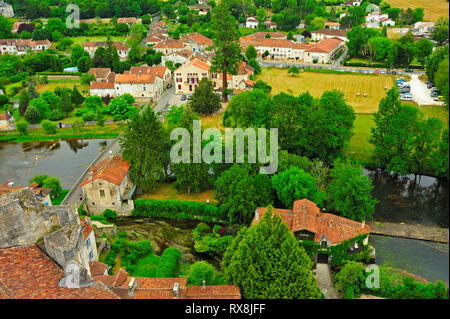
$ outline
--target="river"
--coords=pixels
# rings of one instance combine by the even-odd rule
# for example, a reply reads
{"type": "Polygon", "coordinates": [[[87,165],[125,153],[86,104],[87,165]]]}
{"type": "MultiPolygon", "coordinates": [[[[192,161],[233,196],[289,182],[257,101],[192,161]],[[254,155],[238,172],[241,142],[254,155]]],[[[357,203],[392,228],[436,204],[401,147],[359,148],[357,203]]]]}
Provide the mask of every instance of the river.
{"type": "MultiPolygon", "coordinates": [[[[70,188],[85,169],[111,140],[96,139],[86,140],[69,139],[56,142],[34,142],[18,144],[12,143],[0,143],[0,183],[9,180],[14,181],[17,186],[27,185],[30,178],[38,174],[45,174],[58,177],[64,189],[70,188]]],[[[401,222],[449,228],[449,188],[448,183],[429,176],[418,176],[414,183],[414,176],[396,177],[379,170],[365,170],[364,174],[372,180],[374,187],[372,194],[379,202],[376,206],[374,220],[381,221],[401,222]]],[[[371,235],[371,241],[377,250],[377,263],[389,265],[403,269],[431,281],[440,279],[448,283],[449,262],[448,245],[437,244],[416,240],[371,235]]],[[[124,221],[119,228],[130,230],[132,235],[135,232],[149,238],[155,237],[154,250],[158,251],[172,245],[186,253],[186,261],[198,260],[199,256],[193,250],[190,234],[197,222],[152,220],[141,220],[134,226],[124,221]]],[[[217,260],[210,260],[213,264],[218,265],[217,260]]]]}

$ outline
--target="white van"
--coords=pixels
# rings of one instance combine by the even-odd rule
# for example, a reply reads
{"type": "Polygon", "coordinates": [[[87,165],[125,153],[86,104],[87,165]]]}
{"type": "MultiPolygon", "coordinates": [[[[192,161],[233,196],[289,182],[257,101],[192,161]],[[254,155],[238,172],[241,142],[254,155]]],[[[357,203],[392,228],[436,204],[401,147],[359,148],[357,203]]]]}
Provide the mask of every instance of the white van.
{"type": "Polygon", "coordinates": [[[400,95],[400,99],[404,101],[412,101],[413,99],[412,100],[412,95],[407,93],[405,94],[400,95]]]}

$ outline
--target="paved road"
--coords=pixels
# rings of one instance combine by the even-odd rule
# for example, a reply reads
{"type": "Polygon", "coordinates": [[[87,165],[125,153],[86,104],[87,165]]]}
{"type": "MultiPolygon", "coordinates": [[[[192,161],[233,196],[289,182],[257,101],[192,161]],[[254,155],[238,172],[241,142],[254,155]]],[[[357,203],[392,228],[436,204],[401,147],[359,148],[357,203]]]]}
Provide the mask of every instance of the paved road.
{"type": "Polygon", "coordinates": [[[335,289],[332,278],[330,268],[328,264],[318,263],[316,265],[316,272],[318,284],[319,289],[320,289],[325,296],[326,299],[339,299],[341,298],[339,292],[335,289]]]}
{"type": "Polygon", "coordinates": [[[442,105],[445,103],[443,102],[435,101],[433,100],[435,99],[430,96],[431,92],[431,89],[428,89],[424,82],[422,82],[419,78],[417,74],[412,74],[410,82],[411,94],[413,98],[413,99],[419,106],[424,105],[442,105]]]}

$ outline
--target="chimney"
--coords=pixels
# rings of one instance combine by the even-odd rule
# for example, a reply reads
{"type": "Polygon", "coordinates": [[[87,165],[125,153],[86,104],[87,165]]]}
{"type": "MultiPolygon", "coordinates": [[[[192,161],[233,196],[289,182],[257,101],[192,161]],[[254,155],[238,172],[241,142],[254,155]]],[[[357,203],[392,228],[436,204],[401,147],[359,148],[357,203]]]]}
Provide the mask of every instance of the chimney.
{"type": "Polygon", "coordinates": [[[257,208],[255,211],[255,221],[259,221],[259,212],[257,208]]]}
{"type": "Polygon", "coordinates": [[[173,292],[173,296],[174,298],[178,298],[179,294],[179,284],[177,281],[175,284],[174,282],[173,292]]]}
{"type": "Polygon", "coordinates": [[[362,226],[364,229],[365,225],[365,219],[363,219],[362,226]]]}
{"type": "Polygon", "coordinates": [[[132,297],[134,296],[134,292],[137,287],[137,282],[135,278],[131,278],[131,279],[128,285],[128,296],[132,297]]]}
{"type": "Polygon", "coordinates": [[[202,288],[203,290],[206,289],[206,282],[204,279],[202,282],[202,288]]]}
{"type": "Polygon", "coordinates": [[[88,179],[92,179],[93,175],[91,167],[87,173],[87,175],[88,179]]]}
{"type": "Polygon", "coordinates": [[[9,187],[7,188],[13,188],[14,184],[14,182],[10,181],[12,182],[8,182],[7,186],[9,187]]]}

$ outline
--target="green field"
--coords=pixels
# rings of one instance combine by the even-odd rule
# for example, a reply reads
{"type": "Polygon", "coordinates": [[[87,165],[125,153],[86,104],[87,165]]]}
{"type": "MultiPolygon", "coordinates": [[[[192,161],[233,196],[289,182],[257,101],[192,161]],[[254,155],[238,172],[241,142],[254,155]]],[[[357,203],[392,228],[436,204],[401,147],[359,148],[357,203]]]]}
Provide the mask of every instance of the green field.
{"type": "MultiPolygon", "coordinates": [[[[102,41],[106,41],[107,37],[105,36],[80,36],[78,37],[64,37],[64,39],[68,39],[72,40],[74,45],[82,45],[84,42],[89,41],[98,41],[98,42],[102,41]]],[[[113,41],[121,42],[125,40],[126,38],[126,36],[115,36],[111,37],[112,42],[113,41]]]]}

